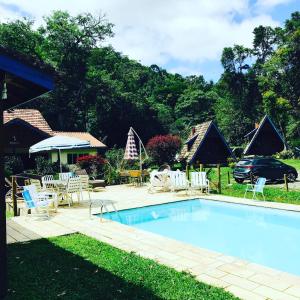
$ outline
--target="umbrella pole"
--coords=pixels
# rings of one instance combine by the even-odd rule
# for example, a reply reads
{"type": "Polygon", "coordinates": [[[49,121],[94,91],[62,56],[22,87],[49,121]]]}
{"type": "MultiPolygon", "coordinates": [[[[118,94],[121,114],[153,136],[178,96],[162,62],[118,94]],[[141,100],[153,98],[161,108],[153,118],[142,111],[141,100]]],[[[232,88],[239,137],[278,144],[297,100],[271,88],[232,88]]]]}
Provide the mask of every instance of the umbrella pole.
{"type": "Polygon", "coordinates": [[[139,150],[140,164],[140,181],[142,185],[142,153],[141,149],[142,151],[141,146],[141,142],[139,139],[139,150]]]}
{"type": "Polygon", "coordinates": [[[59,149],[58,153],[59,151],[58,155],[59,153],[59,159],[60,169],[60,173],[62,173],[62,169],[61,158],[61,150],[59,149]]]}

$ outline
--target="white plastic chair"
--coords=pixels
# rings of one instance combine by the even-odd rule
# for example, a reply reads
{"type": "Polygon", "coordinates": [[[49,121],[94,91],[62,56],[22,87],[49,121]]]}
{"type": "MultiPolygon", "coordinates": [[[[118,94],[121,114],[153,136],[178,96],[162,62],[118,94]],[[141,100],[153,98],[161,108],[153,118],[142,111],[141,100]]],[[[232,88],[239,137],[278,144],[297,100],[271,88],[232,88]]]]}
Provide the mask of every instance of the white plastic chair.
{"type": "Polygon", "coordinates": [[[42,186],[44,190],[54,190],[55,188],[55,186],[51,183],[50,182],[54,180],[54,179],[53,175],[46,175],[42,177],[42,186]]]}
{"type": "Polygon", "coordinates": [[[77,196],[78,203],[80,202],[81,186],[81,180],[79,176],[73,176],[75,177],[70,177],[67,185],[65,191],[63,191],[63,197],[66,201],[67,200],[69,207],[73,204],[73,194],[76,194],[77,196]]]}
{"type": "Polygon", "coordinates": [[[165,190],[169,190],[170,188],[170,182],[169,171],[167,170],[160,172],[156,170],[153,170],[150,174],[150,185],[148,190],[149,192],[153,192],[156,189],[165,190]]]}
{"type": "Polygon", "coordinates": [[[188,190],[190,185],[189,186],[189,181],[187,180],[186,173],[178,170],[176,171],[171,171],[169,172],[171,185],[171,191],[173,192],[179,190],[188,190]]]}
{"type": "Polygon", "coordinates": [[[206,191],[208,193],[209,193],[210,183],[208,179],[207,178],[206,172],[192,172],[190,173],[191,179],[190,177],[191,187],[193,189],[198,189],[206,191]]]}
{"type": "Polygon", "coordinates": [[[245,199],[247,192],[252,192],[253,194],[252,199],[254,199],[254,198],[258,200],[257,195],[257,193],[261,193],[263,197],[264,201],[265,200],[264,191],[264,187],[266,182],[266,178],[261,177],[259,178],[258,178],[255,184],[247,184],[244,196],[245,199]]]}
{"type": "Polygon", "coordinates": [[[66,172],[62,173],[59,173],[59,180],[68,182],[68,181],[72,176],[73,178],[73,172],[66,172]]]}
{"type": "Polygon", "coordinates": [[[33,183],[32,185],[30,185],[24,186],[24,190],[22,193],[25,204],[27,208],[28,209],[33,210],[37,213],[41,213],[41,209],[45,211],[46,211],[46,214],[49,218],[49,213],[50,207],[53,203],[54,205],[55,213],[57,210],[57,196],[55,193],[41,192],[37,192],[36,187],[33,183]]]}

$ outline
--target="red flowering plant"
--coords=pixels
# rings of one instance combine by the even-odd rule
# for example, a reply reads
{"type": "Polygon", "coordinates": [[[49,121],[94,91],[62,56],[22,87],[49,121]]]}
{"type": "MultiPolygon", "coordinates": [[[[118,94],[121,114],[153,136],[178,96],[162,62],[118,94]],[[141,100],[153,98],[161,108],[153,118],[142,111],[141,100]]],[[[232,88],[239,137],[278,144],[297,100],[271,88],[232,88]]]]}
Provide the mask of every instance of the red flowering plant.
{"type": "Polygon", "coordinates": [[[168,163],[172,163],[175,159],[175,157],[181,146],[181,140],[179,136],[171,135],[157,135],[150,139],[147,144],[146,148],[147,148],[148,153],[153,161],[159,164],[168,163]]]}
{"type": "Polygon", "coordinates": [[[102,173],[103,169],[103,167],[107,162],[102,156],[98,155],[84,155],[86,156],[82,156],[77,159],[77,164],[81,169],[85,169],[89,175],[91,175],[95,177],[101,173],[102,173]]]}

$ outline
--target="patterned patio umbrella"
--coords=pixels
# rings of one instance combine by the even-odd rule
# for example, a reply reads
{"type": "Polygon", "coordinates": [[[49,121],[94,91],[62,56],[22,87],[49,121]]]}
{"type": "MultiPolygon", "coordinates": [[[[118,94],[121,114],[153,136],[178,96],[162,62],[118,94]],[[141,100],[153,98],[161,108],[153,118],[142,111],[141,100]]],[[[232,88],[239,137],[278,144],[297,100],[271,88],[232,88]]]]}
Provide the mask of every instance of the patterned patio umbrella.
{"type": "Polygon", "coordinates": [[[139,159],[139,155],[138,154],[134,137],[134,133],[132,128],[131,127],[128,133],[128,137],[126,147],[125,149],[124,160],[137,160],[139,159]]]}

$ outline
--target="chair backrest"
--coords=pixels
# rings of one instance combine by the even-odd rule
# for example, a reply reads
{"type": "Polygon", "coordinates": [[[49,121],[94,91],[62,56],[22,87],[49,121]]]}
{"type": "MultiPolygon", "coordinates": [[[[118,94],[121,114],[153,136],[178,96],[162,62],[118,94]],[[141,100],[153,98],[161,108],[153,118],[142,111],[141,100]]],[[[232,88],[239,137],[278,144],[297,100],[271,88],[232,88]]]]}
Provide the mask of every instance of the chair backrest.
{"type": "Polygon", "coordinates": [[[121,178],[122,177],[126,177],[130,176],[128,171],[126,170],[121,170],[120,173],[121,178]]]}
{"type": "Polygon", "coordinates": [[[56,187],[53,184],[49,183],[50,181],[54,180],[54,179],[53,175],[46,175],[42,177],[42,182],[43,188],[52,190],[56,187]]]}
{"type": "Polygon", "coordinates": [[[53,175],[46,175],[42,177],[42,182],[44,185],[44,182],[54,180],[54,179],[53,175]]]}
{"type": "Polygon", "coordinates": [[[174,187],[183,187],[187,186],[187,182],[186,173],[179,170],[175,171],[171,171],[169,172],[171,181],[171,185],[174,187]]]}
{"type": "Polygon", "coordinates": [[[65,172],[63,173],[59,173],[59,180],[63,181],[67,181],[74,175],[73,172],[65,172]]]}
{"type": "Polygon", "coordinates": [[[32,198],[29,190],[24,190],[22,193],[23,198],[25,203],[27,207],[27,208],[31,209],[36,207],[36,203],[35,202],[32,198]]]}
{"type": "Polygon", "coordinates": [[[81,189],[81,180],[79,176],[75,176],[70,178],[69,179],[67,186],[67,192],[70,193],[75,193],[80,191],[81,189]]]}
{"type": "Polygon", "coordinates": [[[129,170],[128,173],[129,171],[129,176],[133,178],[136,178],[141,176],[141,171],[139,170],[129,170]]]}
{"type": "Polygon", "coordinates": [[[206,187],[207,185],[207,177],[206,172],[192,172],[190,173],[191,185],[193,187],[206,187]]]}
{"type": "Polygon", "coordinates": [[[257,192],[263,192],[264,187],[266,182],[266,178],[261,177],[259,178],[258,178],[254,186],[254,191],[257,192]]]}
{"type": "MultiPolygon", "coordinates": [[[[38,192],[36,186],[33,184],[30,185],[27,185],[23,187],[25,193],[26,190],[29,193],[31,200],[28,200],[28,198],[26,199],[29,201],[26,205],[31,202],[32,202],[31,205],[33,205],[33,202],[35,207],[37,205],[35,204],[38,200],[38,192]]],[[[26,201],[26,200],[23,195],[24,200],[26,201]]],[[[26,196],[28,197],[28,195],[26,196]]],[[[30,208],[29,206],[28,208],[30,208]]]]}
{"type": "Polygon", "coordinates": [[[42,188],[40,180],[36,179],[30,179],[30,183],[31,185],[35,185],[36,189],[37,192],[41,192],[42,190],[42,188]]]}
{"type": "Polygon", "coordinates": [[[85,170],[87,169],[77,169],[79,170],[75,170],[75,175],[88,175],[87,171],[85,170]]]}
{"type": "Polygon", "coordinates": [[[80,179],[81,189],[82,190],[88,190],[89,188],[89,176],[87,175],[78,175],[80,179]]]}

